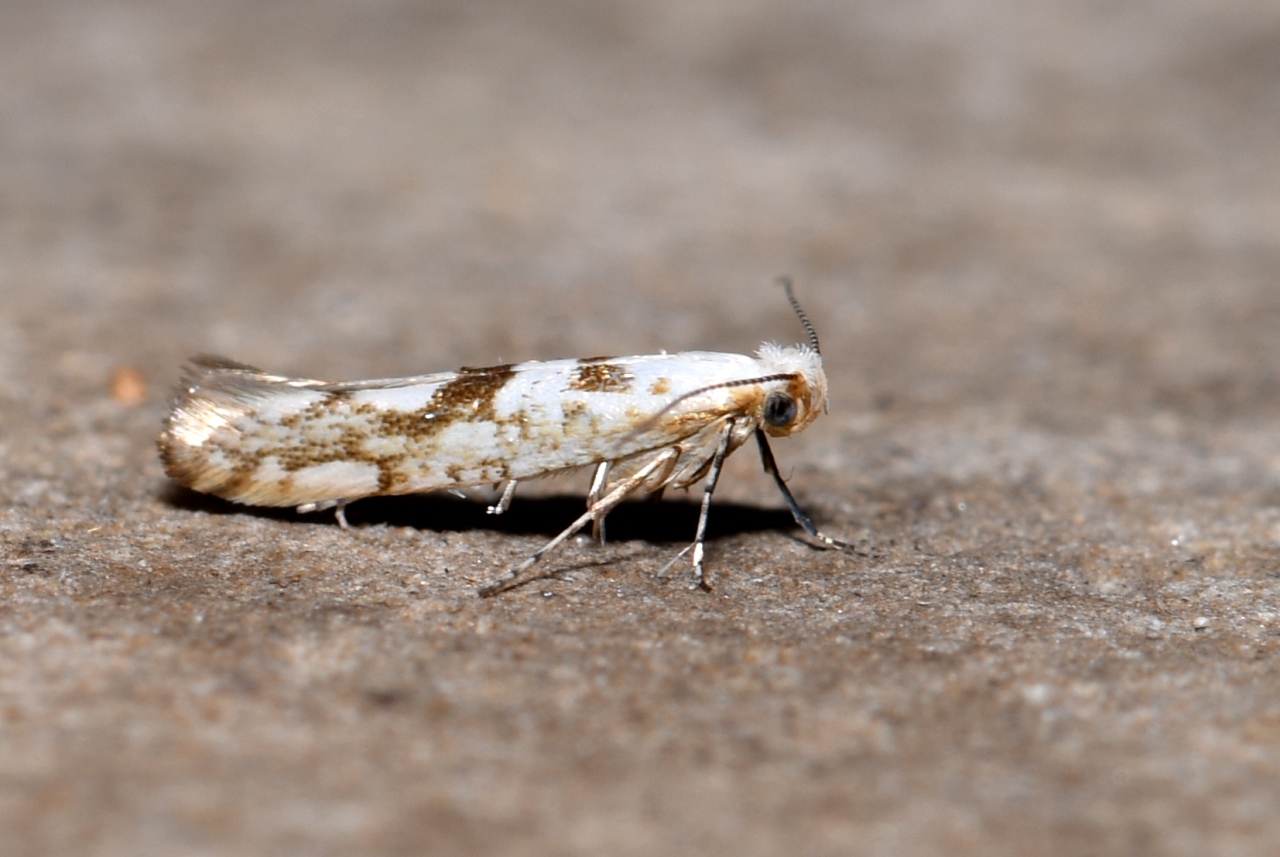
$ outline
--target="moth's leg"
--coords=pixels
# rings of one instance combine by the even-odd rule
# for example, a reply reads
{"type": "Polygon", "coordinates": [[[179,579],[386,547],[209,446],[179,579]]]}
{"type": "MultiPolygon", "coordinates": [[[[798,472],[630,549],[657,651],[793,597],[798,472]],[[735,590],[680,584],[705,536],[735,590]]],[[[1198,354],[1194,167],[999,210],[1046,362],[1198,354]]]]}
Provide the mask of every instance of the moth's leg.
{"type": "Polygon", "coordinates": [[[610,492],[600,499],[568,527],[519,565],[512,569],[505,579],[481,588],[478,593],[483,597],[495,595],[513,588],[540,576],[529,572],[542,556],[555,548],[583,528],[587,523],[603,518],[629,494],[643,484],[646,478],[680,454],[677,449],[668,449],[658,455],[641,469],[615,487],[610,492]]]}
{"type": "MultiPolygon", "coordinates": [[[[606,461],[598,465],[593,476],[592,484],[587,497],[587,504],[588,510],[597,503],[603,491],[608,471],[611,463],[606,461]]],[[[605,541],[605,519],[602,517],[597,520],[593,521],[592,536],[594,540],[603,545],[605,541]]]]}
{"type": "Polygon", "coordinates": [[[661,578],[665,576],[666,572],[688,553],[695,546],[691,543],[681,550],[657,572],[657,577],[661,578]]]}
{"type": "Polygon", "coordinates": [[[645,490],[660,499],[665,488],[670,482],[681,457],[685,455],[688,451],[684,445],[678,444],[672,448],[677,454],[673,456],[658,470],[651,474],[647,479],[644,486],[645,490]]]}
{"type": "Polygon", "coordinates": [[[712,496],[717,484],[725,460],[729,452],[731,438],[735,422],[731,418],[725,426],[707,474],[695,539],[692,546],[696,585],[705,591],[711,591],[706,578],[704,564],[705,536],[712,496]]]}
{"type": "Polygon", "coordinates": [[[771,475],[787,503],[795,521],[811,537],[819,541],[822,546],[830,548],[852,548],[852,545],[827,536],[819,531],[806,513],[801,509],[781,476],[765,435],[763,431],[757,430],[755,434],[759,447],[762,462],[765,472],[771,475]]]}
{"type": "Polygon", "coordinates": [[[344,498],[335,499],[308,503],[297,506],[295,510],[298,514],[307,514],[317,511],[326,510],[331,508],[335,510],[335,517],[341,529],[346,530],[351,528],[345,516],[345,508],[351,501],[344,498]]]}
{"type": "Polygon", "coordinates": [[[501,515],[509,508],[519,481],[513,479],[506,482],[500,498],[497,504],[487,507],[487,513],[493,515],[501,515]]]}

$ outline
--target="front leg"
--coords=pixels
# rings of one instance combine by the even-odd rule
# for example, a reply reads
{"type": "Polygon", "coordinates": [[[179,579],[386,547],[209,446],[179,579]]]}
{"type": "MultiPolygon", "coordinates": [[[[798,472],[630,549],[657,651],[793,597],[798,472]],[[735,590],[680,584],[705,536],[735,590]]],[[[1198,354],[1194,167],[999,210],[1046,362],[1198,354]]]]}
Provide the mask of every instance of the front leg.
{"type": "Polygon", "coordinates": [[[755,434],[758,443],[764,471],[771,475],[787,503],[796,523],[802,527],[809,536],[821,542],[821,546],[827,548],[854,548],[851,544],[827,536],[819,531],[811,519],[800,507],[781,476],[764,432],[757,430],[755,434]]]}

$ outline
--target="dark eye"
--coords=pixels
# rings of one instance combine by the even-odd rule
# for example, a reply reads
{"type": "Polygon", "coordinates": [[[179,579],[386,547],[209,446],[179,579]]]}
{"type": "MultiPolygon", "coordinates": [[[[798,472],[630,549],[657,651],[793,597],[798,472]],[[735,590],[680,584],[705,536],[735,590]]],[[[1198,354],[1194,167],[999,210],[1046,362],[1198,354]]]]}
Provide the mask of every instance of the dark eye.
{"type": "Polygon", "coordinates": [[[764,420],[772,426],[781,427],[786,426],[793,422],[796,417],[797,409],[795,400],[790,396],[784,393],[772,393],[767,397],[764,410],[764,420]]]}

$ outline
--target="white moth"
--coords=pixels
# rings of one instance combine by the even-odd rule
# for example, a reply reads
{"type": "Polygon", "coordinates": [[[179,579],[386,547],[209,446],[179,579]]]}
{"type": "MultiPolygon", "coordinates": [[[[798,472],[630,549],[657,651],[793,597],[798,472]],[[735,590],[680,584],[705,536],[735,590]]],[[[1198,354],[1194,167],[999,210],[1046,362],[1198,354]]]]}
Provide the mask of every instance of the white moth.
{"type": "Polygon", "coordinates": [[[762,345],[755,356],[707,352],[536,361],[402,378],[336,383],[274,376],[247,365],[207,355],[192,359],[158,442],[167,475],[188,488],[248,505],[295,506],[300,513],[332,508],[345,528],[344,506],[359,498],[503,484],[501,499],[488,511],[498,515],[507,509],[519,481],[594,465],[586,512],[502,579],[481,589],[482,596],[496,594],[541,576],[530,570],[541,557],[590,523],[601,541],[605,516],[635,490],[658,492],[706,481],[695,539],[671,563],[692,549],[696,582],[705,589],[704,542],[710,502],[725,458],[754,435],[766,470],[775,480],[798,524],[825,547],[845,545],[820,533],[796,502],[779,473],[765,435],[783,437],[806,428],[826,407],[827,385],[814,329],[783,279],[788,298],[809,335],[810,345],[762,345]]]}

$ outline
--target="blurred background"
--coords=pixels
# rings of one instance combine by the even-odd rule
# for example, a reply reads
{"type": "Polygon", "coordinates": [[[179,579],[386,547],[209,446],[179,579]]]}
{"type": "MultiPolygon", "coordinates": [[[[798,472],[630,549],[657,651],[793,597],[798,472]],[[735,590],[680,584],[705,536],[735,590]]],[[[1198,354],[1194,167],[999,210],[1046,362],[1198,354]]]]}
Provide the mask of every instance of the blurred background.
{"type": "MultiPolygon", "coordinates": [[[[10,736],[0,740],[0,812],[17,853],[400,853],[432,840],[444,851],[817,853],[1270,853],[1280,769],[1274,669],[1280,524],[1280,4],[1258,0],[1131,2],[666,0],[137,2],[55,0],[0,4],[0,524],[4,561],[0,681],[10,736]],[[630,542],[625,577],[582,572],[550,587],[575,603],[477,602],[467,579],[399,585],[423,568],[479,562],[490,576],[539,539],[471,529],[449,542],[420,520],[401,538],[371,526],[362,540],[283,519],[240,514],[168,494],[152,444],[183,358],[214,351],[285,374],[348,380],[553,357],[698,349],[740,351],[804,338],[773,279],[788,273],[823,337],[832,413],[776,453],[826,530],[860,541],[870,559],[801,553],[771,525],[714,544],[729,600],[702,600],[652,582],[657,556],[630,542]],[[852,624],[834,631],[833,597],[852,624]]],[[[734,458],[720,492],[740,509],[779,505],[747,453],[734,458]]]]}
{"type": "Polygon", "coordinates": [[[3,11],[0,248],[5,384],[46,377],[49,347],[75,367],[127,362],[163,380],[177,357],[201,348],[286,370],[344,377],[416,372],[473,362],[668,348],[752,349],[760,338],[798,338],[771,279],[790,272],[825,333],[839,413],[880,392],[905,402],[1008,399],[1011,384],[1051,409],[1059,395],[1106,397],[1108,408],[1255,406],[1275,398],[1261,367],[1275,364],[1277,189],[1280,14],[1265,3],[774,3],[571,2],[287,3],[8,3],[3,11]]]}

